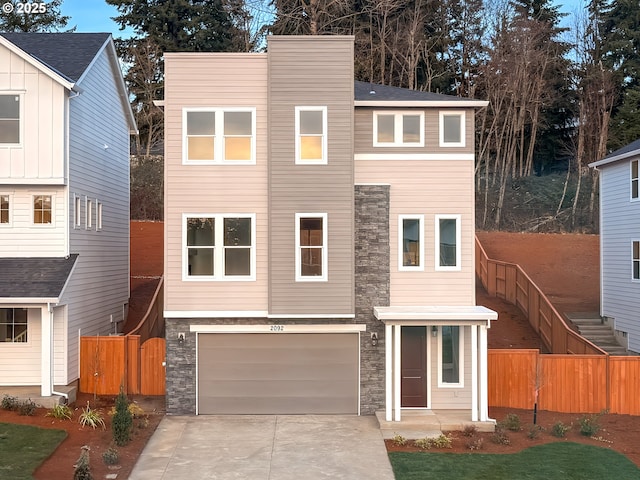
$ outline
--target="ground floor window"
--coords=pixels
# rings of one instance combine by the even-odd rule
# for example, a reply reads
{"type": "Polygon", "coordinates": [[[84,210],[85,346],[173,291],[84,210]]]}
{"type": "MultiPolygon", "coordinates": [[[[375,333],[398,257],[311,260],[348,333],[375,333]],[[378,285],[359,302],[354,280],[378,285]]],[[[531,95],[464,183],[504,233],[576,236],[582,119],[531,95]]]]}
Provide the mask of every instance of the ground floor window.
{"type": "Polygon", "coordinates": [[[640,241],[633,241],[632,265],[633,279],[636,280],[640,280],[640,241]]]}
{"type": "Polygon", "coordinates": [[[21,308],[0,308],[0,342],[9,343],[22,343],[27,342],[27,309],[21,308]]]}
{"type": "Polygon", "coordinates": [[[459,387],[463,386],[462,375],[462,349],[463,345],[462,336],[462,329],[458,326],[442,326],[440,329],[440,341],[439,345],[440,349],[439,361],[440,365],[439,372],[439,386],[454,386],[459,387]]]}

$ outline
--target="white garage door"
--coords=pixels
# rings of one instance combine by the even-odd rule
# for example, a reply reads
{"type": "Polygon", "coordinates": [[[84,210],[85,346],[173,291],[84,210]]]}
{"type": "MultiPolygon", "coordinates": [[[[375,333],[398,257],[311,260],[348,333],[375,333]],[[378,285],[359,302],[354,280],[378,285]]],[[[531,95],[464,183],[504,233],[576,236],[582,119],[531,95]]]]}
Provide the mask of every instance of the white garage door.
{"type": "Polygon", "coordinates": [[[355,333],[298,333],[276,334],[254,333],[243,334],[201,333],[198,337],[198,414],[358,414],[359,354],[359,335],[355,333]]]}

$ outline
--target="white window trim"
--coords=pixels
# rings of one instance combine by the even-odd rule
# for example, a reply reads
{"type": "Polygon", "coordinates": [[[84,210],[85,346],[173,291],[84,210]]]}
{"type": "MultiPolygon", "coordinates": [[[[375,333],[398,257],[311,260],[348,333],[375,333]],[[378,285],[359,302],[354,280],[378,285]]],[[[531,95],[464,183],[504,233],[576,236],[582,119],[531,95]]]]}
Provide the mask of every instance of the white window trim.
{"type": "Polygon", "coordinates": [[[96,198],[96,231],[98,231],[102,230],[103,226],[103,203],[101,202],[96,198]]]}
{"type": "Polygon", "coordinates": [[[434,263],[436,271],[459,271],[462,269],[461,262],[461,215],[447,215],[443,214],[435,216],[435,263],[434,263]],[[440,266],[440,220],[442,219],[456,220],[456,266],[440,266]]]}
{"type": "Polygon", "coordinates": [[[452,325],[459,327],[459,383],[445,383],[442,379],[442,369],[443,365],[442,358],[442,341],[443,337],[442,330],[442,326],[438,326],[438,348],[437,361],[438,383],[438,388],[464,388],[464,367],[465,359],[464,336],[464,325],[452,325]]]}
{"type": "Polygon", "coordinates": [[[12,225],[12,214],[13,196],[11,193],[3,192],[0,191],[0,196],[7,196],[8,198],[9,203],[8,210],[8,222],[6,223],[0,223],[0,228],[7,227],[11,227],[12,225]]]}
{"type": "Polygon", "coordinates": [[[406,110],[402,111],[373,111],[373,147],[424,147],[425,143],[425,118],[424,111],[415,111],[406,110]],[[410,115],[412,116],[419,115],[420,119],[420,138],[419,142],[410,142],[406,143],[402,141],[403,133],[403,124],[402,120],[404,115],[410,115]],[[378,132],[378,123],[377,119],[378,115],[394,115],[394,142],[377,142],[378,132]]]}
{"type": "Polygon", "coordinates": [[[31,199],[31,208],[30,206],[31,217],[30,219],[32,227],[41,228],[55,228],[56,202],[56,198],[55,194],[51,193],[32,193],[30,197],[31,199]],[[35,196],[49,196],[51,199],[51,223],[35,223],[35,196]]]}
{"type": "Polygon", "coordinates": [[[328,281],[328,255],[329,251],[328,246],[328,213],[295,213],[295,220],[295,282],[324,282],[328,281]],[[301,276],[301,256],[300,233],[300,218],[323,218],[323,234],[322,257],[322,276],[301,276]]]}
{"type": "Polygon", "coordinates": [[[256,107],[185,107],[182,111],[182,165],[256,165],[256,107]],[[224,112],[251,112],[252,116],[251,135],[252,139],[251,146],[251,160],[224,160],[224,112]],[[213,112],[215,115],[215,127],[214,160],[188,160],[187,114],[190,112],[213,112]]]}
{"type": "Polygon", "coordinates": [[[2,308],[7,309],[21,309],[23,308],[27,310],[27,342],[0,342],[0,348],[16,348],[28,346],[32,344],[33,329],[32,322],[30,322],[29,308],[20,306],[3,305],[2,308]]]}
{"type": "Polygon", "coordinates": [[[439,146],[444,148],[449,147],[465,147],[466,127],[466,112],[463,110],[441,110],[439,113],[439,146]],[[445,142],[444,137],[444,116],[451,116],[454,115],[460,115],[460,137],[461,137],[459,142],[445,142]]]}
{"type": "Polygon", "coordinates": [[[636,202],[640,201],[640,161],[636,159],[629,161],[630,191],[630,202],[636,202]],[[633,165],[634,161],[637,165],[638,176],[635,179],[638,184],[638,196],[636,197],[633,196],[633,189],[632,187],[634,178],[633,176],[633,165]]]}
{"type": "Polygon", "coordinates": [[[182,215],[182,238],[181,242],[182,252],[182,280],[189,282],[214,281],[223,281],[227,282],[240,281],[256,281],[256,214],[238,213],[210,214],[212,213],[187,213],[182,215]],[[188,276],[188,269],[187,225],[187,218],[214,218],[216,226],[214,232],[215,239],[214,262],[214,276],[188,276]],[[224,225],[224,218],[249,218],[251,222],[250,275],[244,276],[235,275],[229,276],[224,276],[224,227],[218,229],[218,225],[224,225]]]}
{"type": "Polygon", "coordinates": [[[19,106],[19,139],[18,143],[0,143],[0,148],[18,148],[23,146],[24,142],[24,107],[24,91],[1,91],[0,95],[13,96],[18,96],[20,105],[19,106]]]}
{"type": "Polygon", "coordinates": [[[321,165],[328,164],[328,154],[327,150],[328,146],[328,133],[327,106],[295,106],[295,165],[321,165]],[[304,160],[300,159],[300,111],[323,111],[323,121],[322,148],[323,156],[321,159],[311,160],[304,160]]]}
{"type": "Polygon", "coordinates": [[[93,201],[91,198],[87,197],[85,199],[85,229],[89,230],[93,228],[93,201]]]}
{"type": "Polygon", "coordinates": [[[631,281],[635,283],[640,283],[640,278],[634,278],[634,261],[635,263],[633,248],[635,242],[636,242],[640,243],[640,239],[632,239],[631,244],[631,250],[630,254],[632,262],[631,263],[631,281]]]}
{"type": "Polygon", "coordinates": [[[399,214],[398,217],[398,261],[398,271],[425,271],[424,240],[424,215],[399,214]],[[416,266],[403,266],[403,259],[404,258],[403,243],[404,238],[403,231],[403,220],[407,219],[419,220],[419,230],[420,228],[419,237],[419,252],[420,264],[416,266]]]}

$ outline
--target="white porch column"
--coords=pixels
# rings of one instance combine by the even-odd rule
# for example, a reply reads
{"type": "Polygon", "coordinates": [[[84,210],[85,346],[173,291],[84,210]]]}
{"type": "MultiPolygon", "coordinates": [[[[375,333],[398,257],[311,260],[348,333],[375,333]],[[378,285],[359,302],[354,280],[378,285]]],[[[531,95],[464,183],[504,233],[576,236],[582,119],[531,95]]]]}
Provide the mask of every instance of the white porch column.
{"type": "Polygon", "coordinates": [[[480,421],[489,421],[488,410],[488,356],[487,333],[487,326],[481,325],[479,333],[479,372],[480,392],[479,405],[480,421]]]}
{"type": "Polygon", "coordinates": [[[395,414],[394,419],[396,421],[401,421],[401,325],[393,325],[394,337],[394,357],[393,361],[394,363],[393,367],[394,375],[394,385],[393,389],[395,414]]]}
{"type": "Polygon", "coordinates": [[[471,325],[471,387],[472,397],[471,399],[472,421],[478,421],[478,365],[479,361],[478,356],[478,335],[477,333],[478,325],[471,325]]]}
{"type": "Polygon", "coordinates": [[[50,396],[53,388],[52,381],[52,373],[51,369],[52,363],[52,334],[52,316],[47,305],[40,308],[41,326],[41,397],[50,396]]]}
{"type": "Polygon", "coordinates": [[[385,323],[385,421],[392,421],[393,403],[393,329],[391,325],[385,323]]]}

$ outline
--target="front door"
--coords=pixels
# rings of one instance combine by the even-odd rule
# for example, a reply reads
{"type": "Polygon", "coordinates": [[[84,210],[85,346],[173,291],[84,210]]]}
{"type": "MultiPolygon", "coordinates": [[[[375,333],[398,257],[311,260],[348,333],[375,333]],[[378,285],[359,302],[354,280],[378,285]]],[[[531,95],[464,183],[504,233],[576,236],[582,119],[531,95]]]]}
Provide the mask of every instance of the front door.
{"type": "Polygon", "coordinates": [[[401,329],[401,407],[418,407],[427,408],[427,329],[423,326],[403,326],[401,329]]]}

